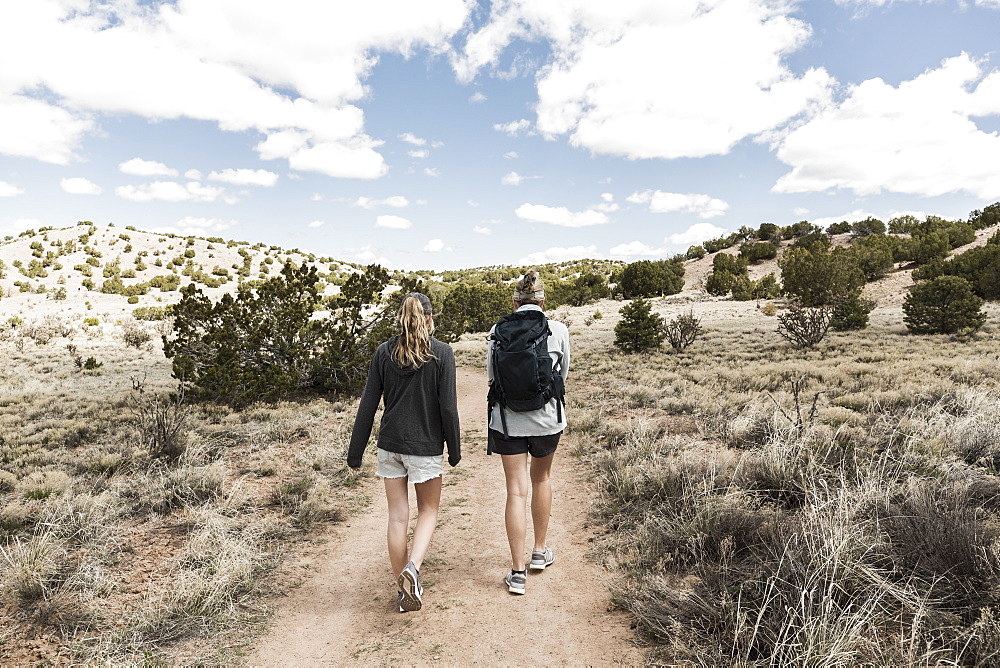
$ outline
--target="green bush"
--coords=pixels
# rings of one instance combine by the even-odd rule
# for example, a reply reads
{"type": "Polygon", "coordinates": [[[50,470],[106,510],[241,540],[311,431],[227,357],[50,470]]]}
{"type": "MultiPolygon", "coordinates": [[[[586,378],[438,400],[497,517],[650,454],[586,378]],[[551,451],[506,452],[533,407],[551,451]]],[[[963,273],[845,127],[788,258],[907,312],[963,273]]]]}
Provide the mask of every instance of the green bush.
{"type": "Polygon", "coordinates": [[[832,235],[836,235],[848,233],[852,230],[852,224],[846,221],[842,221],[837,223],[834,223],[827,227],[826,233],[832,235]]]}
{"type": "Polygon", "coordinates": [[[851,231],[855,236],[864,237],[875,234],[880,235],[884,235],[886,231],[886,226],[882,221],[871,216],[861,221],[854,222],[851,226],[851,231]]]}
{"type": "Polygon", "coordinates": [[[686,259],[699,259],[703,258],[706,254],[706,249],[701,245],[694,245],[689,247],[685,255],[686,259]]]}
{"type": "Polygon", "coordinates": [[[986,316],[980,311],[984,300],[975,295],[972,287],[966,279],[956,276],[940,276],[932,280],[914,285],[905,299],[903,304],[904,322],[910,332],[916,334],[951,334],[966,331],[974,331],[983,325],[986,316]]]}
{"type": "Polygon", "coordinates": [[[779,262],[783,289],[786,294],[797,297],[805,307],[832,305],[838,300],[859,292],[865,283],[865,277],[858,265],[855,257],[848,251],[840,248],[829,251],[816,244],[809,248],[791,248],[779,262]]]}
{"type": "Polygon", "coordinates": [[[241,406],[260,400],[273,401],[298,391],[355,392],[363,385],[373,351],[392,329],[395,312],[390,306],[368,317],[371,308],[382,306],[382,291],[389,282],[389,272],[377,265],[369,266],[364,273],[353,274],[345,283],[341,292],[328,302],[332,314],[326,319],[314,319],[313,313],[320,300],[316,267],[284,265],[281,274],[250,286],[243,283],[235,296],[227,293],[215,304],[192,283],[181,289],[182,299],[174,308],[173,338],[164,340],[164,353],[172,362],[174,376],[203,396],[241,406]]]}
{"type": "Polygon", "coordinates": [[[740,250],[740,255],[746,259],[751,264],[756,264],[764,260],[774,259],[777,254],[777,245],[769,241],[757,241],[759,242],[748,243],[743,245],[740,250]]]}
{"type": "Polygon", "coordinates": [[[615,327],[614,345],[626,353],[638,353],[658,348],[666,338],[665,325],[662,316],[652,313],[650,301],[640,297],[633,300],[621,308],[621,319],[615,327]]]}
{"type": "Polygon", "coordinates": [[[489,330],[501,316],[513,311],[511,287],[471,281],[462,281],[451,287],[444,299],[441,311],[435,322],[436,330],[435,336],[444,341],[456,341],[461,334],[468,332],[484,332],[489,330]]]}
{"type": "Polygon", "coordinates": [[[643,260],[631,263],[622,269],[619,284],[619,288],[626,299],[675,294],[683,290],[684,282],[684,267],[681,259],[655,261],[643,260]]]}
{"type": "Polygon", "coordinates": [[[830,326],[836,331],[862,330],[868,326],[869,315],[875,305],[873,301],[862,298],[860,293],[853,293],[834,302],[830,326]]]}

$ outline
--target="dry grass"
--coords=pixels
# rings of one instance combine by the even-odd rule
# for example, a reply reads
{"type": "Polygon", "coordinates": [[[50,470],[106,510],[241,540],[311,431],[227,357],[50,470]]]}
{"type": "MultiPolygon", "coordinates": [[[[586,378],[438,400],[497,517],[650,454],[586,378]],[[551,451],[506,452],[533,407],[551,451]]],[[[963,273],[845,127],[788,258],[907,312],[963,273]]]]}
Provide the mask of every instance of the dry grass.
{"type": "Polygon", "coordinates": [[[158,343],[126,346],[114,324],[96,336],[80,317],[66,337],[57,332],[43,344],[18,333],[0,340],[0,351],[6,362],[0,373],[0,621],[0,664],[25,664],[45,661],[125,664],[173,662],[178,655],[191,662],[230,663],[253,630],[260,628],[269,611],[263,602],[272,591],[270,574],[299,541],[345,517],[345,506],[359,502],[349,495],[358,475],[346,468],[344,457],[352,406],[323,400],[256,406],[239,414],[212,404],[194,404],[167,397],[176,387],[158,343]],[[104,364],[91,372],[74,364],[74,356],[94,356],[104,364]],[[141,393],[132,386],[141,377],[141,393]]]}
{"type": "MultiPolygon", "coordinates": [[[[609,333],[592,328],[614,326],[614,308],[601,304],[608,317],[574,333],[574,371],[570,380],[570,431],[576,452],[594,468],[599,494],[593,510],[608,532],[595,554],[617,573],[612,591],[615,602],[634,615],[657,663],[695,665],[993,664],[1000,655],[1000,535],[997,415],[1000,411],[1000,372],[994,323],[975,341],[960,345],[944,337],[915,337],[905,334],[898,309],[877,311],[869,331],[831,334],[812,350],[790,348],[775,332],[775,322],[748,304],[694,304],[707,333],[684,352],[630,357],[612,351],[609,333]]],[[[687,304],[662,300],[655,310],[668,317],[687,310],[687,304]]],[[[997,321],[997,308],[991,305],[991,324],[997,321]]]]}

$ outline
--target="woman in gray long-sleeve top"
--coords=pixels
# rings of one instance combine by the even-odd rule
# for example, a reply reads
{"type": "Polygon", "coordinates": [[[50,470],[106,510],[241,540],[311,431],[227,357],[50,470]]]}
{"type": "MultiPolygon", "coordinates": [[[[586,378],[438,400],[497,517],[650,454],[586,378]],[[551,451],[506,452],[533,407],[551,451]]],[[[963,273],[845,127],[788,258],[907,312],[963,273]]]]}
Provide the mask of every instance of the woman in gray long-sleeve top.
{"type": "Polygon", "coordinates": [[[419,582],[419,570],[428,548],[437,521],[442,485],[444,444],[448,443],[448,463],[455,467],[460,461],[460,431],[457,404],[455,358],[451,347],[431,337],[433,322],[431,302],[424,294],[410,293],[404,298],[399,317],[401,333],[378,347],[373,358],[353,429],[347,459],[349,467],[360,468],[380,401],[384,401],[384,410],[379,429],[376,473],[384,479],[388,508],[387,542],[391,565],[399,587],[398,602],[400,612],[420,610],[422,603],[422,587],[419,582]],[[406,545],[409,520],[408,482],[413,482],[417,500],[417,519],[409,552],[406,545]]]}

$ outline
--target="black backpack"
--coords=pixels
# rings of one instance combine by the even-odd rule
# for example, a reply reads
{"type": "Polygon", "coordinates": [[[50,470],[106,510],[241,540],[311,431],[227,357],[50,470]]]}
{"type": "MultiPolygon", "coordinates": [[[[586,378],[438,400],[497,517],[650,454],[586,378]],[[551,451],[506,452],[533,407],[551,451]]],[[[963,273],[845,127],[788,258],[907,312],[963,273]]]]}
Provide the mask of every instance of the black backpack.
{"type": "MultiPolygon", "coordinates": [[[[494,406],[499,405],[504,436],[508,437],[505,411],[525,412],[539,409],[546,405],[554,396],[557,400],[558,419],[562,421],[562,410],[565,394],[563,378],[558,368],[553,368],[553,361],[549,354],[547,341],[551,333],[547,319],[542,311],[530,309],[509,314],[500,318],[489,338],[493,343],[491,355],[493,378],[488,395],[487,422],[494,406]]],[[[491,454],[493,445],[489,443],[487,453],[491,454]]]]}

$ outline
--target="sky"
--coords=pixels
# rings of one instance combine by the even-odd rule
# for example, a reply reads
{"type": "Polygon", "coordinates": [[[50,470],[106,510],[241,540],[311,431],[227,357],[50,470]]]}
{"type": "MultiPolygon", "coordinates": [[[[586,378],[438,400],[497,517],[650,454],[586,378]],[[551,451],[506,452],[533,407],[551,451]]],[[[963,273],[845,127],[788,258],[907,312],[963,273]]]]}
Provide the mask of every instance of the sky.
{"type": "Polygon", "coordinates": [[[960,219],[1000,198],[1000,0],[385,0],[175,0],[0,0],[0,237],[43,226],[66,227],[83,220],[144,230],[260,242],[352,262],[409,270],[536,264],[594,257],[629,261],[664,258],[746,225],[838,222],[912,214],[960,219]]]}

